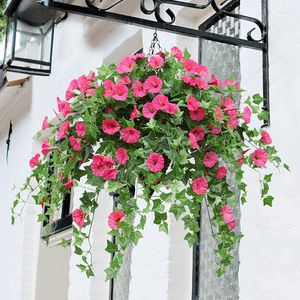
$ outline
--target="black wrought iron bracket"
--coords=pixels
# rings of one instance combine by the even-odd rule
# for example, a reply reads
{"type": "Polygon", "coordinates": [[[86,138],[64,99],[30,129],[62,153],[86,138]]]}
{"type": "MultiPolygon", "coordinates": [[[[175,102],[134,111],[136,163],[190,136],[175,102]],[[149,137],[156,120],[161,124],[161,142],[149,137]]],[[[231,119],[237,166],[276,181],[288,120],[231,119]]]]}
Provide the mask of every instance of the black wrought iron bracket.
{"type": "MultiPolygon", "coordinates": [[[[139,0],[139,9],[145,16],[145,18],[122,14],[118,12],[118,6],[128,3],[132,5],[131,0],[115,0],[112,5],[112,0],[107,7],[104,7],[106,0],[84,0],[82,6],[62,2],[53,0],[40,0],[40,3],[53,9],[68,13],[72,13],[97,18],[135,25],[141,27],[151,28],[176,34],[218,42],[262,51],[263,77],[263,92],[265,100],[264,109],[269,112],[269,81],[268,58],[268,0],[261,0],[261,20],[248,16],[234,13],[233,9],[240,5],[241,0],[225,0],[219,6],[216,0],[206,0],[206,3],[200,4],[175,0],[139,0]],[[253,23],[254,27],[243,37],[237,38],[207,31],[211,26],[224,17],[229,17],[253,23]],[[176,25],[176,16],[174,12],[174,7],[182,7],[193,10],[199,10],[212,9],[215,13],[197,29],[176,25]],[[253,36],[255,31],[258,38],[253,36]],[[148,7],[151,2],[151,8],[148,7]]],[[[269,125],[270,119],[264,124],[269,125]]]]}

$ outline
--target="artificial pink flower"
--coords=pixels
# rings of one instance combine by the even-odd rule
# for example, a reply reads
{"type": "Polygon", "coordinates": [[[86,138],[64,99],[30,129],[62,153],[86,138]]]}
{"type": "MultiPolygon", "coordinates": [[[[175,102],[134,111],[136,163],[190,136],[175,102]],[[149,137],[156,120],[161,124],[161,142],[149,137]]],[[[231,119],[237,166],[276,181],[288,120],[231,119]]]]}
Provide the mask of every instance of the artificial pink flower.
{"type": "Polygon", "coordinates": [[[126,219],[126,217],[123,211],[115,211],[111,213],[108,218],[108,226],[113,230],[119,229],[118,228],[119,222],[123,221],[122,220],[126,219]]]}
{"type": "Polygon", "coordinates": [[[78,136],[78,137],[82,137],[85,136],[86,132],[86,125],[82,122],[77,122],[75,126],[76,126],[76,132],[78,136]]]}
{"type": "Polygon", "coordinates": [[[72,177],[71,179],[70,177],[67,182],[64,184],[63,185],[64,188],[72,188],[74,184],[73,181],[72,177]]]}
{"type": "Polygon", "coordinates": [[[113,167],[115,164],[114,160],[110,157],[108,156],[98,155],[99,154],[95,155],[94,154],[91,165],[91,169],[94,175],[101,177],[105,177],[104,176],[107,178],[109,177],[111,178],[115,176],[116,176],[116,172],[111,173],[105,172],[109,170],[114,170],[113,167]]]}
{"type": "Polygon", "coordinates": [[[135,143],[139,141],[140,135],[140,131],[132,127],[127,127],[121,131],[121,137],[124,142],[129,143],[135,143]]]}
{"type": "Polygon", "coordinates": [[[169,101],[168,97],[162,94],[160,94],[156,96],[152,101],[154,109],[158,111],[159,110],[167,110],[169,105],[169,101]]]}
{"type": "Polygon", "coordinates": [[[200,106],[200,104],[196,99],[195,97],[191,96],[189,96],[187,100],[187,107],[189,111],[193,111],[197,110],[200,106]]]}
{"type": "Polygon", "coordinates": [[[192,130],[191,129],[191,133],[195,136],[196,141],[198,142],[204,139],[205,134],[205,130],[202,128],[198,126],[196,127],[192,130]]]}
{"type": "Polygon", "coordinates": [[[35,156],[30,159],[29,164],[31,168],[33,168],[39,165],[40,161],[40,154],[36,154],[35,156]]]}
{"type": "Polygon", "coordinates": [[[191,131],[189,134],[189,140],[191,148],[194,149],[200,150],[200,148],[197,142],[197,140],[195,136],[191,131]]]}
{"type": "Polygon", "coordinates": [[[232,111],[228,111],[227,114],[229,116],[229,120],[226,122],[227,126],[229,125],[233,130],[237,128],[238,124],[238,112],[235,110],[230,110],[232,111]]]}
{"type": "Polygon", "coordinates": [[[118,83],[124,84],[125,85],[129,85],[131,82],[131,80],[129,76],[125,76],[120,78],[119,77],[118,83]]]}
{"type": "Polygon", "coordinates": [[[211,85],[216,86],[220,86],[218,87],[222,88],[222,82],[220,80],[219,81],[215,75],[211,75],[211,77],[209,83],[211,85]]]}
{"type": "Polygon", "coordinates": [[[261,149],[258,149],[254,151],[252,155],[252,159],[254,163],[257,167],[260,167],[265,166],[268,160],[268,154],[265,150],[261,149]]]}
{"type": "Polygon", "coordinates": [[[243,114],[243,119],[247,125],[248,124],[249,124],[251,120],[251,114],[252,114],[251,110],[247,105],[244,109],[243,114]]]}
{"type": "Polygon", "coordinates": [[[221,215],[224,222],[228,224],[229,223],[232,221],[233,221],[233,213],[232,208],[228,205],[223,205],[221,211],[221,215]]]}
{"type": "Polygon", "coordinates": [[[104,80],[103,84],[104,88],[103,95],[105,97],[112,97],[114,93],[113,90],[114,85],[113,81],[109,80],[104,80]]]}
{"type": "Polygon", "coordinates": [[[68,101],[74,97],[75,95],[75,93],[71,90],[67,90],[65,94],[65,99],[68,101]]]}
{"type": "Polygon", "coordinates": [[[194,78],[187,76],[181,76],[182,81],[183,81],[190,86],[195,86],[197,82],[196,83],[196,78],[194,78]]]}
{"type": "Polygon", "coordinates": [[[191,74],[196,73],[195,66],[196,68],[198,66],[197,62],[191,59],[186,59],[184,62],[183,66],[187,74],[191,74]]]}
{"type": "Polygon", "coordinates": [[[227,174],[227,168],[223,166],[219,167],[216,171],[216,179],[220,180],[224,178],[225,178],[225,177],[227,174]]]}
{"type": "Polygon", "coordinates": [[[85,93],[90,87],[90,83],[88,79],[85,75],[83,75],[79,77],[77,81],[78,81],[78,83],[80,90],[81,93],[85,93]]]}
{"type": "Polygon", "coordinates": [[[159,93],[162,87],[163,82],[162,81],[160,78],[154,75],[147,78],[144,84],[145,89],[150,93],[155,94],[155,93],[159,93]]]}
{"type": "Polygon", "coordinates": [[[74,79],[70,82],[68,90],[72,91],[78,89],[78,81],[75,79],[74,79]]]}
{"type": "Polygon", "coordinates": [[[113,98],[118,101],[122,101],[126,100],[126,99],[128,95],[128,87],[125,85],[118,83],[113,86],[113,93],[112,98],[113,98]]]}
{"type": "Polygon", "coordinates": [[[213,126],[212,124],[208,124],[208,128],[213,135],[217,135],[221,133],[221,128],[213,126]]]}
{"type": "Polygon", "coordinates": [[[115,155],[118,161],[119,165],[125,165],[128,160],[129,159],[128,154],[126,150],[123,148],[121,147],[117,149],[115,155]]]}
{"type": "Polygon", "coordinates": [[[228,86],[235,86],[236,89],[240,88],[239,87],[239,85],[237,81],[233,80],[227,80],[229,79],[225,80],[224,79],[224,84],[228,86]]]}
{"type": "Polygon", "coordinates": [[[86,96],[91,97],[95,94],[96,90],[95,88],[90,88],[92,89],[88,89],[86,92],[86,96]]]}
{"type": "Polygon", "coordinates": [[[264,131],[263,130],[261,135],[262,135],[261,141],[266,144],[272,144],[272,140],[268,132],[264,131]]]}
{"type": "Polygon", "coordinates": [[[215,113],[214,118],[219,121],[222,121],[223,115],[223,113],[220,107],[219,106],[215,106],[215,113]]]}
{"type": "Polygon", "coordinates": [[[190,116],[192,120],[196,121],[200,121],[204,119],[206,114],[206,113],[205,109],[199,107],[198,109],[194,111],[190,111],[190,116]]]}
{"type": "Polygon", "coordinates": [[[46,154],[49,153],[51,150],[51,145],[50,145],[48,140],[45,140],[42,145],[42,151],[41,151],[44,156],[48,155],[46,154]]]}
{"type": "Polygon", "coordinates": [[[81,146],[80,139],[77,138],[73,136],[70,136],[69,138],[69,142],[74,151],[79,151],[81,150],[81,146]]]}
{"type": "Polygon", "coordinates": [[[58,111],[62,113],[63,117],[65,117],[72,112],[72,110],[68,102],[64,101],[62,101],[58,96],[57,99],[58,111]]]}
{"type": "Polygon", "coordinates": [[[131,121],[139,117],[139,112],[136,105],[135,104],[133,110],[130,115],[130,119],[131,121]]]}
{"type": "Polygon", "coordinates": [[[91,71],[87,78],[89,81],[95,81],[96,78],[95,77],[96,73],[95,75],[95,72],[92,71],[92,73],[91,71]]]}
{"type": "Polygon", "coordinates": [[[149,65],[154,69],[157,69],[163,66],[164,60],[160,55],[155,55],[151,56],[151,57],[149,61],[149,65]]]}
{"type": "Polygon", "coordinates": [[[208,184],[207,180],[203,177],[199,177],[195,179],[192,184],[192,188],[195,194],[202,195],[206,193],[208,188],[208,184]]]}
{"type": "Polygon", "coordinates": [[[176,58],[178,62],[182,62],[183,60],[183,55],[182,51],[177,47],[175,46],[171,48],[172,55],[176,58]]]}
{"type": "Polygon", "coordinates": [[[58,134],[57,139],[60,140],[66,137],[66,134],[67,132],[70,128],[70,121],[66,120],[68,121],[63,122],[60,126],[58,132],[58,134]]]}
{"type": "Polygon", "coordinates": [[[110,119],[112,120],[104,120],[102,124],[102,129],[106,134],[113,135],[120,130],[121,126],[120,125],[115,119],[110,119]]]}
{"type": "Polygon", "coordinates": [[[220,104],[224,109],[225,113],[227,111],[236,110],[236,107],[234,102],[231,98],[227,97],[226,98],[222,98],[220,102],[220,104]]]}
{"type": "Polygon", "coordinates": [[[146,94],[146,90],[143,83],[139,81],[135,81],[132,85],[133,96],[134,95],[136,97],[144,97],[146,94]]]}
{"type": "Polygon", "coordinates": [[[173,115],[179,110],[179,106],[177,104],[173,103],[169,103],[167,109],[165,111],[170,114],[173,115]]]}
{"type": "Polygon", "coordinates": [[[117,170],[115,169],[107,169],[109,170],[104,170],[103,175],[104,176],[102,176],[104,180],[108,181],[109,180],[116,180],[117,176],[117,170]]]}
{"type": "Polygon", "coordinates": [[[244,154],[248,152],[250,149],[246,149],[248,150],[241,151],[243,152],[239,154],[237,159],[237,163],[241,165],[244,164],[245,155],[244,154]]]}
{"type": "Polygon", "coordinates": [[[124,58],[119,62],[119,63],[116,69],[119,74],[127,73],[131,72],[134,68],[136,63],[135,64],[135,60],[132,56],[128,56],[124,58]]]}
{"type": "Polygon", "coordinates": [[[146,102],[143,107],[142,110],[142,114],[144,117],[149,119],[154,117],[156,115],[157,111],[155,107],[154,106],[153,102],[146,102]]]}
{"type": "Polygon", "coordinates": [[[232,221],[228,223],[228,228],[231,232],[236,226],[236,222],[237,221],[233,220],[232,221]]]}
{"type": "Polygon", "coordinates": [[[136,59],[136,61],[141,59],[145,57],[145,53],[137,53],[132,56],[135,61],[136,59]]]}
{"type": "Polygon", "coordinates": [[[203,162],[205,166],[205,167],[210,168],[214,167],[218,160],[218,156],[215,152],[211,151],[209,152],[207,152],[204,156],[203,162]]]}
{"type": "Polygon", "coordinates": [[[196,84],[197,85],[199,89],[206,90],[210,89],[209,88],[209,84],[202,78],[195,78],[196,84]]]}
{"type": "Polygon", "coordinates": [[[154,152],[150,154],[147,159],[146,162],[147,167],[153,172],[158,172],[162,170],[163,170],[164,166],[164,158],[161,154],[154,152]]]}
{"type": "Polygon", "coordinates": [[[77,208],[77,209],[74,210],[72,214],[72,218],[75,223],[81,228],[84,226],[84,222],[85,214],[82,210],[77,208]]]}
{"type": "Polygon", "coordinates": [[[49,121],[47,116],[45,116],[45,117],[42,124],[42,130],[44,130],[48,128],[49,126],[49,121]]]}

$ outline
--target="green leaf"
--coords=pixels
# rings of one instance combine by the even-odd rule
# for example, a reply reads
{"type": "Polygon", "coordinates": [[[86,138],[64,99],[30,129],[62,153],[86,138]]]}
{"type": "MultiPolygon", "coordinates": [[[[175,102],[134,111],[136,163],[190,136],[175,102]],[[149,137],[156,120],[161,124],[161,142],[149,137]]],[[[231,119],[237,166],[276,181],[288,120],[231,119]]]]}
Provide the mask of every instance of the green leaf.
{"type": "Polygon", "coordinates": [[[155,224],[159,225],[160,224],[167,219],[167,214],[165,213],[161,213],[156,211],[154,212],[155,216],[154,223],[155,224]]]}
{"type": "Polygon", "coordinates": [[[75,252],[74,250],[75,254],[79,255],[82,255],[83,252],[82,249],[76,246],[75,247],[75,252]]]}
{"type": "Polygon", "coordinates": [[[272,207],[272,204],[274,197],[273,197],[269,195],[270,196],[265,197],[263,200],[264,205],[266,206],[267,205],[271,207],[272,207]]]}
{"type": "Polygon", "coordinates": [[[80,272],[85,272],[87,268],[85,265],[81,264],[77,264],[76,266],[82,271],[80,272]]]}
{"type": "Polygon", "coordinates": [[[288,165],[284,163],[283,165],[286,170],[290,172],[290,169],[288,165]]]}
{"type": "Polygon", "coordinates": [[[159,230],[167,234],[169,233],[168,226],[169,225],[165,222],[164,221],[161,225],[160,223],[159,230]]]}
{"type": "Polygon", "coordinates": [[[113,253],[117,251],[118,250],[118,246],[114,243],[109,240],[107,240],[107,247],[104,249],[109,253],[113,253]]]}
{"type": "Polygon", "coordinates": [[[267,182],[271,182],[271,179],[273,174],[271,173],[272,174],[268,174],[264,176],[264,181],[267,182]]]}
{"type": "Polygon", "coordinates": [[[67,240],[63,239],[62,239],[61,244],[63,248],[67,248],[69,244],[69,242],[67,240]]]}

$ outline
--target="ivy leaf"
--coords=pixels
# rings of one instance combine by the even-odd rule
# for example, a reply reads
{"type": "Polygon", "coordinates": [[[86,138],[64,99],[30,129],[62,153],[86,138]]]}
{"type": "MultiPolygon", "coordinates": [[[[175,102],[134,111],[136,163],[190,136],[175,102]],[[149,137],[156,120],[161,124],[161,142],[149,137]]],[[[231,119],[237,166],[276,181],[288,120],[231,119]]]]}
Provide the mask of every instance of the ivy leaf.
{"type": "Polygon", "coordinates": [[[79,255],[82,255],[83,252],[82,249],[76,246],[75,247],[75,252],[74,250],[75,254],[79,255]]]}
{"type": "Polygon", "coordinates": [[[118,250],[118,246],[114,243],[109,240],[107,240],[107,247],[104,249],[109,253],[113,253],[117,251],[118,250]]]}
{"type": "Polygon", "coordinates": [[[290,169],[288,165],[284,163],[283,165],[286,170],[290,172],[290,169]]]}
{"type": "Polygon", "coordinates": [[[266,206],[267,205],[271,207],[272,207],[272,204],[274,197],[269,195],[270,196],[266,196],[263,200],[264,205],[266,206]]]}
{"type": "Polygon", "coordinates": [[[159,230],[166,233],[167,235],[169,233],[168,226],[169,225],[165,222],[164,221],[161,225],[160,223],[159,230]]]}

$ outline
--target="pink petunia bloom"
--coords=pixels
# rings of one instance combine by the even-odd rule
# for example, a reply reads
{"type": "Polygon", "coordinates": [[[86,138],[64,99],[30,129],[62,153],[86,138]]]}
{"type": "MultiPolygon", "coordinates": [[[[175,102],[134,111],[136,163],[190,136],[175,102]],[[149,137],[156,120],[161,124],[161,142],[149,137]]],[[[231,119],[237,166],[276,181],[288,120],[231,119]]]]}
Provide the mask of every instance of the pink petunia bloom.
{"type": "Polygon", "coordinates": [[[86,96],[91,97],[95,94],[96,90],[95,88],[90,88],[92,89],[88,89],[86,92],[86,96]]]}
{"type": "Polygon", "coordinates": [[[111,107],[106,107],[105,110],[106,113],[109,114],[114,111],[113,110],[111,107]]]}
{"type": "Polygon", "coordinates": [[[92,71],[92,73],[91,71],[87,78],[89,82],[90,81],[95,81],[96,77],[94,76],[96,75],[95,72],[92,71]]]}
{"type": "Polygon", "coordinates": [[[227,174],[227,168],[223,166],[219,167],[216,171],[216,179],[220,180],[224,178],[225,178],[225,177],[227,174]]]}
{"type": "Polygon", "coordinates": [[[223,115],[223,113],[220,107],[219,106],[215,106],[215,113],[214,118],[219,121],[222,121],[223,115]]]}
{"type": "Polygon", "coordinates": [[[103,95],[105,97],[112,97],[114,93],[113,90],[114,85],[113,81],[109,80],[104,80],[103,84],[104,88],[103,95]]]}
{"type": "Polygon", "coordinates": [[[80,139],[77,138],[73,136],[70,136],[69,138],[69,142],[74,151],[79,151],[81,150],[81,146],[80,139]]]}
{"type": "Polygon", "coordinates": [[[168,97],[162,94],[160,94],[156,96],[152,101],[154,109],[158,111],[159,110],[167,110],[169,105],[169,101],[168,97]]]}
{"type": "Polygon", "coordinates": [[[86,132],[86,125],[82,122],[77,122],[75,126],[76,128],[76,132],[78,136],[79,137],[81,137],[85,136],[86,132]]]}
{"type": "Polygon", "coordinates": [[[209,88],[209,84],[202,78],[195,78],[196,82],[196,84],[200,90],[201,89],[204,90],[208,90],[209,88]]]}
{"type": "Polygon", "coordinates": [[[191,96],[189,96],[187,100],[187,107],[189,111],[193,111],[197,110],[200,106],[200,104],[195,97],[191,96]]]}
{"type": "Polygon", "coordinates": [[[85,75],[83,75],[78,78],[78,83],[80,90],[81,93],[85,93],[90,87],[90,83],[88,79],[85,75]]]}
{"type": "Polygon", "coordinates": [[[228,205],[223,205],[221,209],[221,215],[224,222],[228,224],[229,223],[233,221],[233,213],[232,208],[228,205]]]}
{"type": "Polygon", "coordinates": [[[198,108],[198,109],[194,111],[190,111],[190,116],[192,120],[196,121],[200,121],[204,119],[206,114],[206,113],[205,109],[202,108],[198,108]]]}
{"type": "Polygon", "coordinates": [[[49,121],[47,116],[45,116],[45,117],[42,124],[42,130],[44,130],[48,128],[49,126],[49,121]]]}
{"type": "Polygon", "coordinates": [[[237,128],[239,120],[238,119],[238,112],[235,110],[230,110],[232,111],[228,111],[227,113],[229,117],[229,119],[226,123],[228,127],[228,124],[233,130],[237,128]]]}
{"type": "Polygon", "coordinates": [[[218,156],[215,152],[211,151],[209,152],[207,152],[204,156],[203,162],[205,166],[205,167],[210,168],[214,167],[217,162],[218,162],[218,156]]]}
{"type": "Polygon", "coordinates": [[[194,78],[187,76],[181,76],[182,81],[190,86],[195,86],[197,82],[196,83],[196,78],[194,78]]]}
{"type": "Polygon", "coordinates": [[[202,128],[198,126],[196,127],[192,130],[191,129],[191,133],[195,136],[197,142],[198,142],[204,139],[205,135],[205,130],[202,128]]]}
{"type": "Polygon", "coordinates": [[[169,103],[167,109],[165,111],[170,114],[172,115],[177,114],[175,113],[179,110],[179,106],[177,104],[173,103],[169,103]]]}
{"type": "Polygon", "coordinates": [[[129,85],[131,82],[131,80],[129,76],[125,76],[120,78],[119,77],[118,83],[124,84],[125,85],[129,85]]]}
{"type": "Polygon", "coordinates": [[[159,55],[155,55],[151,56],[151,57],[149,61],[149,65],[154,69],[157,69],[163,66],[164,62],[164,59],[159,55]]]}
{"type": "Polygon", "coordinates": [[[203,177],[199,177],[195,179],[192,184],[192,188],[195,194],[202,195],[206,193],[208,188],[208,184],[207,180],[203,177]]]}
{"type": "Polygon", "coordinates": [[[261,149],[258,149],[254,151],[252,155],[252,159],[254,163],[257,167],[260,167],[265,166],[268,160],[268,154],[265,150],[261,149]]]}
{"type": "Polygon", "coordinates": [[[154,75],[147,78],[144,84],[145,89],[150,93],[155,94],[155,93],[159,93],[162,87],[163,82],[162,81],[160,78],[154,75]]]}
{"type": "Polygon", "coordinates": [[[144,117],[149,119],[154,117],[156,115],[157,111],[152,102],[149,102],[145,103],[142,109],[142,114],[144,117]]]}
{"type": "Polygon", "coordinates": [[[78,88],[78,81],[75,79],[74,79],[70,82],[68,90],[73,91],[73,90],[77,90],[78,88]]]}
{"type": "Polygon", "coordinates": [[[73,179],[71,178],[69,178],[67,182],[64,184],[63,185],[64,188],[70,188],[70,189],[74,186],[73,179]]]}
{"type": "Polygon", "coordinates": [[[42,145],[42,151],[41,151],[44,156],[48,155],[46,154],[49,153],[51,150],[51,145],[50,145],[48,140],[45,140],[42,145]]]}
{"type": "Polygon", "coordinates": [[[150,154],[147,159],[146,162],[147,167],[153,172],[158,172],[162,170],[163,170],[164,166],[164,162],[165,162],[164,158],[161,154],[154,152],[150,154]]]}
{"type": "Polygon", "coordinates": [[[218,87],[222,88],[222,82],[220,80],[219,81],[215,75],[211,75],[210,81],[208,83],[211,85],[216,86],[220,86],[218,87]]]}
{"type": "Polygon", "coordinates": [[[183,67],[185,70],[187,74],[192,74],[196,73],[195,68],[197,66],[198,66],[197,62],[191,59],[186,59],[184,62],[183,67]]]}
{"type": "Polygon", "coordinates": [[[237,163],[241,165],[244,164],[245,156],[244,154],[248,152],[250,149],[246,149],[248,150],[241,151],[243,152],[239,154],[237,159],[237,163]]]}
{"type": "Polygon", "coordinates": [[[66,137],[66,134],[67,132],[70,128],[70,121],[66,120],[68,121],[63,122],[60,126],[58,132],[57,139],[60,140],[66,137]]]}
{"type": "Polygon", "coordinates": [[[249,124],[251,120],[251,113],[252,115],[251,109],[247,106],[246,106],[243,111],[243,119],[247,125],[248,124],[249,124]]]}
{"type": "Polygon", "coordinates": [[[210,130],[211,134],[216,135],[217,135],[221,133],[221,128],[213,126],[212,124],[208,124],[208,129],[210,130]]]}
{"type": "Polygon", "coordinates": [[[224,81],[224,85],[231,86],[235,86],[236,89],[240,88],[239,87],[239,85],[237,81],[233,80],[227,80],[229,79],[225,80],[224,81]]]}
{"type": "Polygon", "coordinates": [[[236,222],[237,221],[233,220],[232,221],[228,223],[228,228],[231,232],[236,226],[236,222]]]}
{"type": "Polygon", "coordinates": [[[207,76],[208,74],[208,68],[206,66],[202,65],[196,65],[198,66],[194,67],[194,69],[196,72],[198,76],[207,76]]]}
{"type": "Polygon", "coordinates": [[[197,140],[195,136],[192,132],[189,132],[189,142],[192,149],[195,149],[200,150],[200,148],[197,142],[197,140]]]}
{"type": "Polygon", "coordinates": [[[30,159],[29,164],[31,168],[33,168],[39,165],[40,161],[40,154],[36,154],[35,156],[30,159]]]}
{"type": "Polygon", "coordinates": [[[135,104],[133,110],[130,115],[130,119],[131,121],[139,117],[139,112],[136,105],[135,104]]]}
{"type": "Polygon", "coordinates": [[[128,154],[126,150],[123,148],[121,147],[117,149],[115,155],[118,161],[119,165],[125,165],[128,160],[129,159],[128,154]]]}
{"type": "Polygon", "coordinates": [[[108,217],[108,226],[113,230],[117,230],[119,225],[119,222],[126,219],[126,217],[123,211],[113,211],[108,217]]]}
{"type": "Polygon", "coordinates": [[[113,86],[113,93],[112,98],[113,98],[118,101],[122,101],[126,100],[126,99],[128,95],[128,87],[125,85],[118,83],[113,86]]]}
{"type": "Polygon", "coordinates": [[[115,170],[113,167],[115,164],[114,160],[110,157],[108,156],[98,155],[94,155],[92,161],[91,165],[91,169],[94,175],[101,177],[102,177],[106,180],[112,179],[114,180],[115,179],[117,174],[115,171],[110,172],[106,172],[110,170],[115,170]]]}
{"type": "Polygon", "coordinates": [[[128,56],[124,58],[123,58],[119,63],[116,69],[119,74],[122,74],[131,72],[134,68],[136,63],[135,64],[135,60],[132,56],[128,56]]]}
{"type": "Polygon", "coordinates": [[[63,117],[65,117],[72,112],[72,110],[68,102],[64,101],[62,101],[58,96],[57,99],[58,111],[62,113],[63,117]]]}
{"type": "Polygon", "coordinates": [[[140,135],[140,131],[132,127],[127,127],[121,131],[121,137],[124,142],[129,143],[135,143],[139,141],[140,135]]]}
{"type": "Polygon", "coordinates": [[[227,97],[226,98],[222,98],[220,102],[220,104],[224,109],[225,113],[227,111],[236,110],[236,107],[234,102],[231,98],[227,97]]]}
{"type": "Polygon", "coordinates": [[[104,170],[103,175],[104,176],[102,176],[104,180],[108,181],[109,180],[116,180],[117,176],[117,170],[115,169],[107,169],[109,170],[104,170]]]}
{"type": "Polygon", "coordinates": [[[81,228],[84,227],[84,222],[85,214],[82,210],[77,208],[77,209],[74,210],[72,214],[72,218],[75,223],[81,228]]]}
{"type": "Polygon", "coordinates": [[[146,94],[147,93],[143,83],[139,81],[135,81],[132,85],[132,89],[133,93],[134,96],[139,98],[140,97],[144,97],[146,94]]]}
{"type": "Polygon", "coordinates": [[[145,57],[145,53],[137,53],[133,55],[132,58],[136,61],[137,61],[145,57]]]}
{"type": "Polygon", "coordinates": [[[261,141],[266,144],[272,144],[272,140],[268,132],[264,131],[262,131],[262,134],[261,141]]]}
{"type": "Polygon", "coordinates": [[[102,129],[106,134],[113,135],[121,129],[121,127],[119,123],[114,119],[110,119],[112,120],[104,120],[102,124],[102,129]]]}
{"type": "Polygon", "coordinates": [[[68,101],[74,97],[75,95],[75,93],[71,90],[67,90],[65,94],[65,99],[68,101]]]}
{"type": "Polygon", "coordinates": [[[172,55],[176,58],[178,62],[182,62],[184,58],[183,55],[182,51],[177,47],[175,46],[171,48],[172,55]]]}

